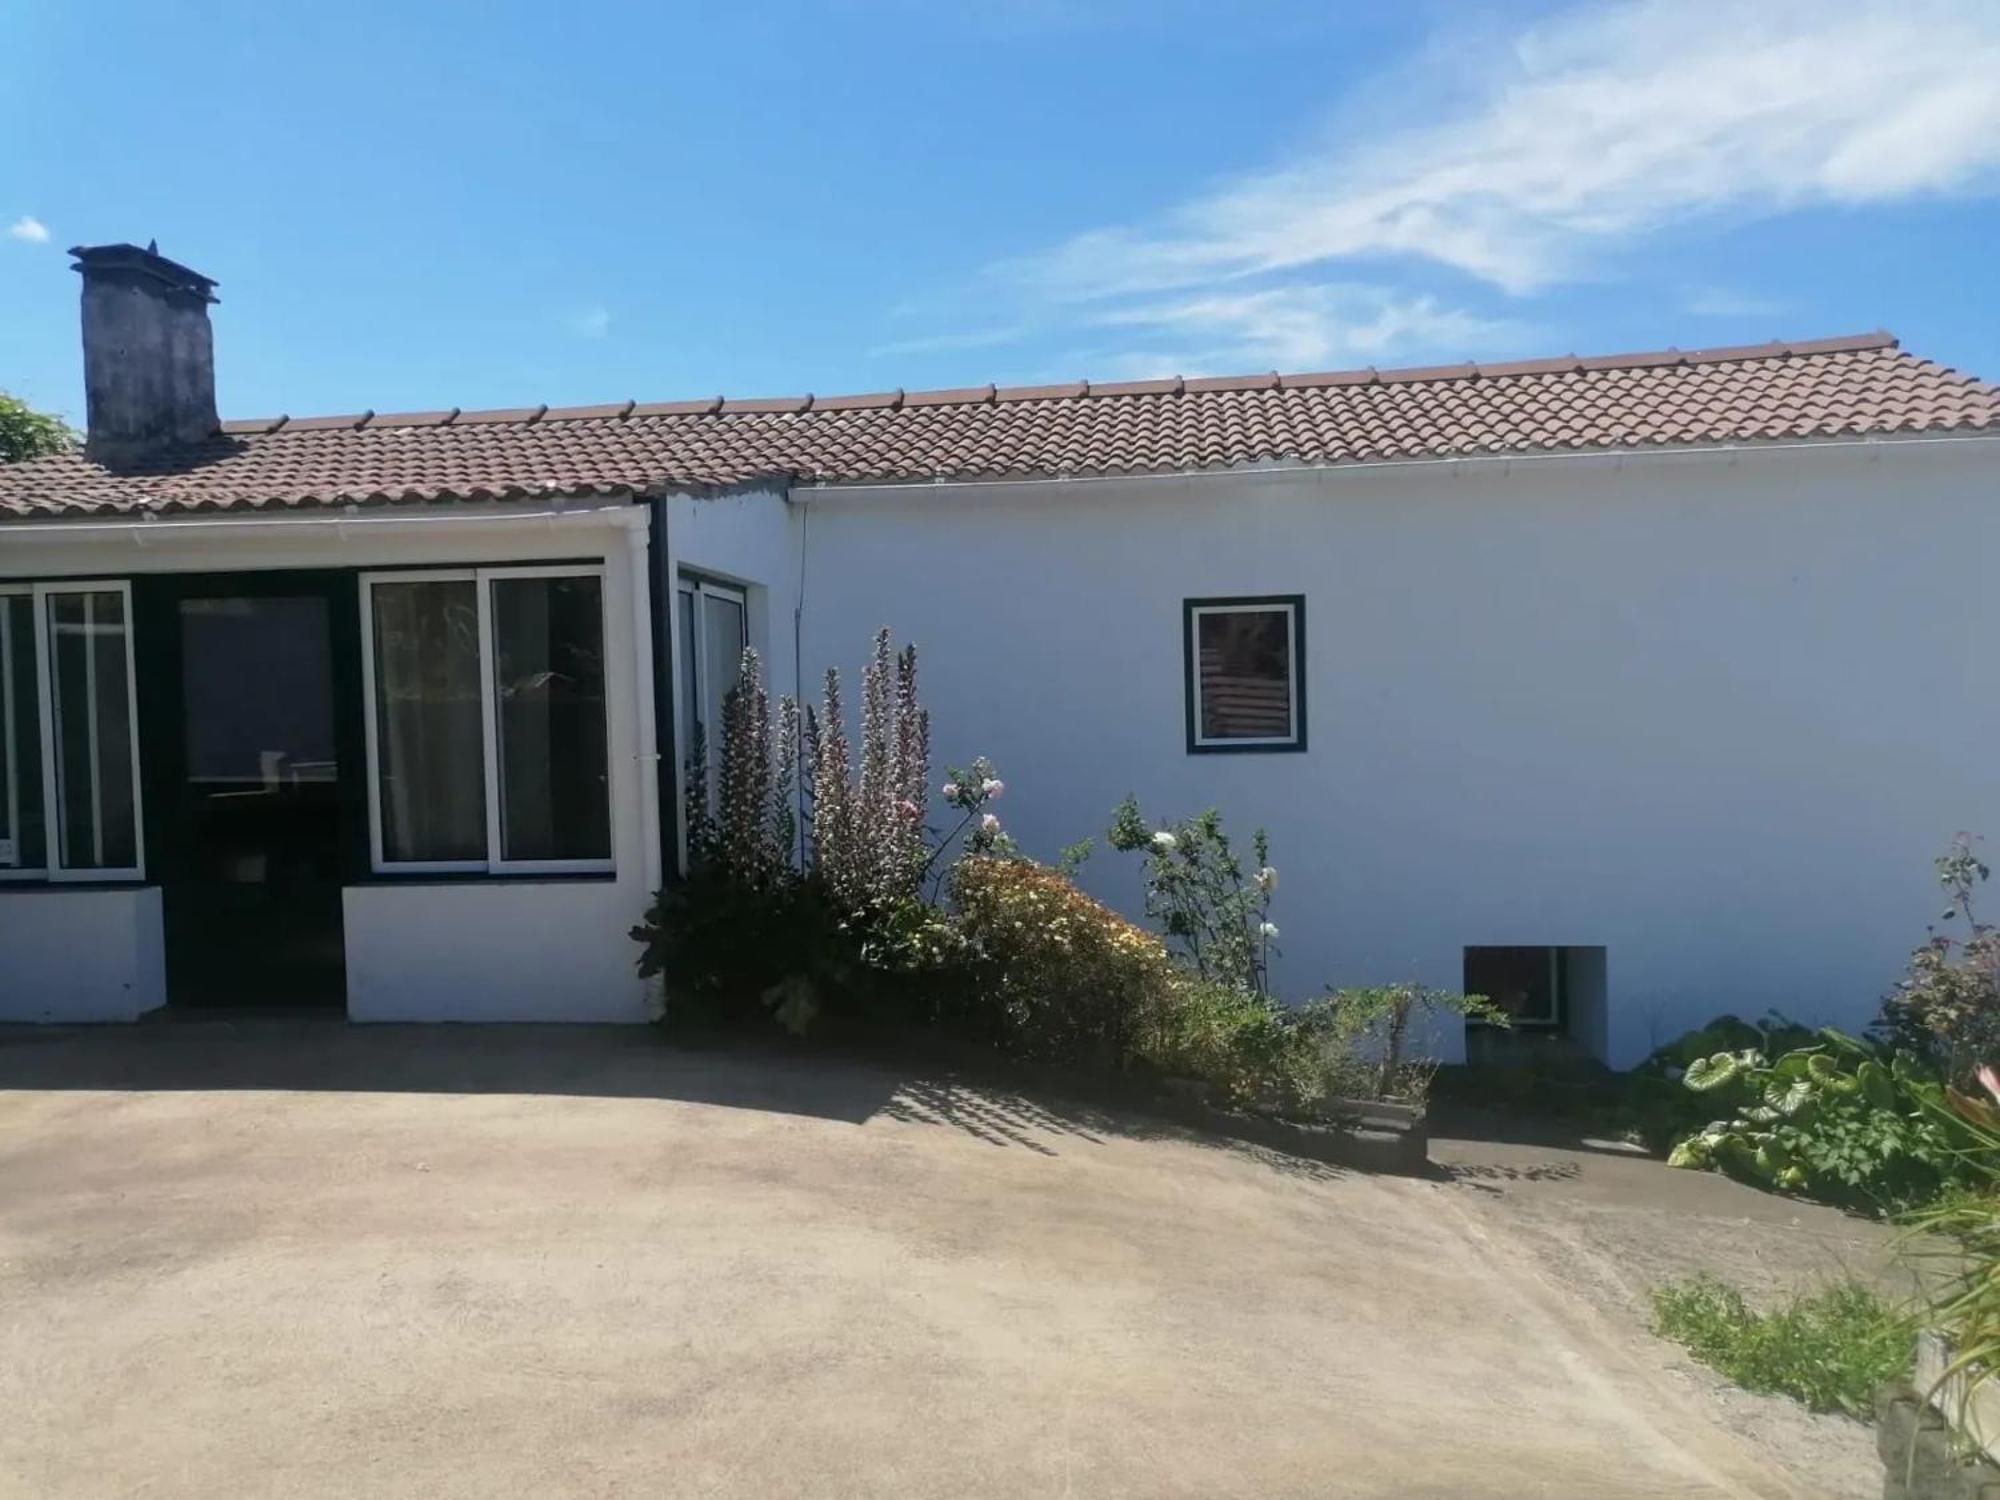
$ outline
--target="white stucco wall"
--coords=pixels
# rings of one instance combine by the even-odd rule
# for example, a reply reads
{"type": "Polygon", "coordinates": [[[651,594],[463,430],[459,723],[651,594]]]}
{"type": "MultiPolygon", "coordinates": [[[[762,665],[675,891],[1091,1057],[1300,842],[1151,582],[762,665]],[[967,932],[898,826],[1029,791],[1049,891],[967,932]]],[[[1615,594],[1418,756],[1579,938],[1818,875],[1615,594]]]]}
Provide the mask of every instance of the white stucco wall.
{"type": "MultiPolygon", "coordinates": [[[[879,624],[920,645],[938,765],[991,755],[1010,787],[1000,813],[1030,852],[1043,856],[1102,828],[1127,790],[1155,817],[1217,806],[1240,835],[1268,826],[1280,871],[1281,987],[1307,997],[1324,985],[1411,978],[1456,989],[1466,944],[1602,945],[1607,952],[1602,1054],[1620,1066],[1711,1015],[1779,1008],[1807,1020],[1864,1024],[1936,911],[1930,861],[1960,827],[2000,832],[2000,588],[2000,473],[1992,444],[1929,442],[1801,450],[1221,475],[1142,481],[804,491],[804,668],[808,683],[830,662],[856,671],[879,624]],[[1309,752],[1194,756],[1185,753],[1180,606],[1186,596],[1306,595],[1309,752]]],[[[1085,882],[1122,905],[1136,898],[1134,862],[1100,847],[1085,882]]]]}
{"type": "MultiPolygon", "coordinates": [[[[644,575],[644,508],[609,502],[556,508],[534,502],[419,513],[372,509],[337,518],[316,513],[255,519],[159,521],[137,529],[68,522],[61,528],[11,529],[1,536],[7,576],[120,578],[144,573],[483,565],[567,561],[603,563],[614,866],[612,879],[477,880],[392,876],[348,887],[344,895],[349,1014],[359,1020],[645,1020],[650,1012],[629,932],[649,901],[648,843],[657,843],[657,824],[641,787],[653,764],[641,761],[640,635],[636,627],[633,557],[644,575]]],[[[163,951],[157,890],[62,893],[0,887],[0,1015],[43,1010],[61,1008],[66,1018],[117,1019],[164,1002],[163,951]],[[58,911],[70,925],[39,934],[37,916],[58,911]]],[[[342,767],[343,776],[366,777],[366,766],[342,767]]]]}
{"type": "Polygon", "coordinates": [[[0,1022],[108,1022],[133,1020],[165,1003],[160,891],[144,887],[109,889],[54,886],[0,890],[0,1022]]]}

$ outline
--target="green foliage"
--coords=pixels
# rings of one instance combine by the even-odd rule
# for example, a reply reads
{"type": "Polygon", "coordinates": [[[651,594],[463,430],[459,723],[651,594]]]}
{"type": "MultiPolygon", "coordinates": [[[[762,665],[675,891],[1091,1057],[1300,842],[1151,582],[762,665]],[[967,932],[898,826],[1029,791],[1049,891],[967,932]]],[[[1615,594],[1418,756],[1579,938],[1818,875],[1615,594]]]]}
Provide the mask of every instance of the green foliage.
{"type": "Polygon", "coordinates": [[[1938,880],[1948,897],[1939,921],[1948,926],[1932,928],[1930,939],[1913,953],[1907,973],[1884,1003],[1877,1029],[1891,1044],[1926,1055],[1949,1082],[1964,1086],[1981,1063],[2000,1062],[2000,929],[1979,919],[1974,906],[1975,895],[1992,873],[1975,852],[1975,837],[1961,832],[1935,864],[1938,880]]]}
{"type": "Polygon", "coordinates": [[[1964,1427],[1964,1406],[1977,1390],[2000,1376],[2000,1107],[2000,1081],[1990,1066],[1978,1069],[1978,1084],[1987,1097],[1975,1097],[1947,1088],[1943,1105],[1933,1107],[1963,1138],[1959,1188],[1909,1218],[1903,1246],[1906,1256],[1921,1270],[1920,1281],[1929,1291],[1922,1321],[1945,1337],[1951,1357],[1941,1380],[1958,1380],[1958,1426],[1964,1427]]]}
{"type": "Polygon", "coordinates": [[[1128,796],[1115,810],[1106,841],[1116,850],[1144,855],[1146,916],[1158,923],[1185,963],[1204,980],[1236,985],[1256,994],[1268,994],[1268,963],[1278,931],[1268,912],[1278,876],[1269,862],[1269,841],[1259,828],[1251,839],[1257,867],[1247,874],[1214,808],[1171,825],[1154,828],[1145,821],[1135,798],[1128,796]]]}
{"type": "Polygon", "coordinates": [[[1130,1065],[1159,1033],[1175,1000],[1179,980],[1162,942],[1080,891],[1063,873],[1022,859],[980,854],[960,859],[949,881],[959,935],[973,961],[950,1017],[959,1028],[1014,1057],[1081,1067],[1119,1069],[1130,1065]]]}
{"type": "Polygon", "coordinates": [[[1327,1091],[1344,1098],[1391,1099],[1420,1104],[1426,1097],[1437,1065],[1433,1059],[1408,1055],[1412,1023],[1449,1015],[1506,1028],[1511,1019],[1482,996],[1469,996],[1408,983],[1335,991],[1295,1013],[1294,1025],[1313,1041],[1325,1071],[1327,1091]]]}
{"type": "Polygon", "coordinates": [[[1901,1212],[1934,1200],[1958,1175],[1960,1137],[1941,1110],[1943,1090],[1919,1062],[1904,1054],[1879,1054],[1867,1044],[1827,1028],[1819,1045],[1795,1049],[1772,1061],[1757,1047],[1715,1054],[1689,1064],[1682,1086],[1709,1106],[1711,1122],[1676,1145],[1667,1159],[1674,1167],[1719,1168],[1754,1184],[1800,1193],[1841,1206],[1881,1213],[1901,1212]]]}
{"type": "Polygon", "coordinates": [[[36,411],[18,398],[0,392],[0,464],[65,452],[74,447],[78,440],[77,434],[58,417],[36,411]]]}
{"type": "Polygon", "coordinates": [[[1794,1299],[1767,1313],[1752,1309],[1738,1288],[1708,1275],[1656,1287],[1652,1294],[1656,1331],[1687,1348],[1694,1357],[1750,1391],[1788,1395],[1816,1411],[1838,1411],[1866,1419],[1875,1391],[1884,1382],[1909,1376],[1915,1328],[1907,1315],[1863,1285],[1846,1281],[1794,1299]]]}
{"type": "MultiPolygon", "coordinates": [[[[926,825],[929,720],[917,700],[916,651],[895,652],[883,630],[865,672],[859,767],[851,763],[837,673],[828,671],[821,713],[802,715],[789,697],[771,707],[755,650],[743,652],[737,682],[725,699],[713,814],[702,796],[691,799],[688,878],[663,890],[632,937],[641,944],[640,974],[664,977],[671,1021],[715,1025],[774,1022],[799,1034],[825,1019],[903,1023],[927,1017],[965,955],[956,926],[922,888],[951,848],[997,848],[1003,839],[987,807],[1004,789],[983,759],[943,789],[944,800],[960,819],[941,839],[926,825]]],[[[695,745],[687,785],[706,789],[709,747],[695,745]]]]}

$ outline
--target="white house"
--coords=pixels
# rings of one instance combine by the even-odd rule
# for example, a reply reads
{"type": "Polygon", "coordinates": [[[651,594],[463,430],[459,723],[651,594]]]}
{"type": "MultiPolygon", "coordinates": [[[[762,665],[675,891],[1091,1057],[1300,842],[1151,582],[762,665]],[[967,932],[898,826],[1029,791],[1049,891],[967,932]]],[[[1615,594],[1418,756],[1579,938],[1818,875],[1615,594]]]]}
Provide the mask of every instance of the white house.
{"type": "MultiPolygon", "coordinates": [[[[1398,978],[1489,990],[1617,1065],[1723,1010],[1862,1024],[1936,913],[1928,862],[1956,830],[2000,827],[2000,390],[1902,351],[1889,336],[1490,366],[817,398],[216,422],[208,313],[214,283],[145,249],[83,249],[87,450],[0,469],[0,1019],[128,1020],[160,1005],[322,1001],[358,1019],[641,1020],[649,1011],[626,930],[680,862],[681,757],[742,643],[757,644],[782,690],[859,663],[878,625],[919,644],[940,763],[990,755],[1006,776],[1008,828],[1038,855],[1098,831],[1128,790],[1155,816],[1219,807],[1237,832],[1272,831],[1285,992],[1398,978]]],[[[1103,852],[1083,878],[1115,903],[1136,897],[1135,871],[1103,852]]]]}

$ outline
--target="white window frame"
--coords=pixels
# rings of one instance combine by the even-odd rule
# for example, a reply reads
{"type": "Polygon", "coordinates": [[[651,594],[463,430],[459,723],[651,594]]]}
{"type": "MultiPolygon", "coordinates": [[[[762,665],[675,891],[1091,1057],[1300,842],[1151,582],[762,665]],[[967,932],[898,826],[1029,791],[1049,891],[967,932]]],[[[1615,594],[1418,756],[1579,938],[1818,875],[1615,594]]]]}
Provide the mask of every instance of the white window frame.
{"type": "MultiPolygon", "coordinates": [[[[0,866],[0,881],[33,881],[59,883],[144,881],[145,830],[136,692],[135,620],[129,579],[66,580],[0,585],[0,596],[28,596],[31,600],[43,809],[44,863],[34,867],[0,866]],[[122,603],[135,861],[130,867],[70,867],[63,864],[63,836],[57,782],[54,672],[47,603],[53,595],[117,593],[122,603]]],[[[19,760],[10,753],[9,829],[19,839],[18,791],[12,777],[19,760]]],[[[6,726],[11,751],[14,730],[10,716],[6,726]]],[[[89,716],[95,717],[95,694],[89,704],[89,716]]],[[[11,687],[11,665],[6,669],[11,687]]],[[[94,668],[94,656],[85,660],[94,668]]]]}
{"type": "Polygon", "coordinates": [[[1275,599],[1245,598],[1232,601],[1188,604],[1185,612],[1187,689],[1192,712],[1188,730],[1190,747],[1195,750],[1275,750],[1300,748],[1302,741],[1301,685],[1303,668],[1301,655],[1299,603],[1291,598],[1275,599]],[[1200,624],[1203,616],[1282,612],[1286,617],[1288,718],[1291,733],[1280,737],[1204,736],[1201,732],[1203,712],[1200,660],[1200,624]]]}
{"type": "Polygon", "coordinates": [[[604,565],[581,563],[446,569],[400,569],[363,572],[359,578],[368,807],[372,873],[393,877],[437,874],[537,875],[542,874],[615,874],[616,787],[610,743],[610,698],[614,689],[611,668],[607,573],[604,565]],[[502,857],[498,717],[493,681],[492,582],[505,579],[589,577],[599,580],[600,640],[605,659],[607,758],[607,821],[614,838],[614,856],[597,859],[509,860],[502,857]],[[485,860],[385,860],[383,846],[375,650],[372,591],[376,583],[469,582],[475,586],[483,751],[485,860]]]}
{"type": "MultiPolygon", "coordinates": [[[[693,698],[699,711],[707,684],[702,675],[707,669],[707,613],[700,603],[706,596],[732,601],[741,611],[746,645],[751,643],[748,594],[746,588],[694,572],[682,571],[677,580],[674,605],[677,633],[680,595],[684,592],[692,593],[697,603],[693,613],[693,639],[683,643],[685,669],[694,689],[693,698]]],[[[685,778],[687,757],[693,750],[693,725],[681,725],[677,727],[676,782],[685,778]]],[[[721,749],[718,734],[709,736],[704,749],[710,776],[716,775],[721,749]]],[[[683,821],[690,788],[682,787],[683,821]]],[[[700,790],[706,798],[708,787],[700,790]]]]}

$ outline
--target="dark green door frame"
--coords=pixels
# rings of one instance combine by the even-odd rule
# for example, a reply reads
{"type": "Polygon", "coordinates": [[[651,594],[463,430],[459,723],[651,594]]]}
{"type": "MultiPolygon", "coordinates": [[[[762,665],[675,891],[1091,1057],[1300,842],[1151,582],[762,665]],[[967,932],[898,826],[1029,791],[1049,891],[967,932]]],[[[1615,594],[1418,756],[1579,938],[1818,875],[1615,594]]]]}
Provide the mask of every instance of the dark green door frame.
{"type": "MultiPolygon", "coordinates": [[[[325,599],[339,814],[340,876],[343,885],[366,879],[370,864],[367,822],[365,717],[362,690],[358,569],[298,569],[286,570],[132,575],[139,741],[146,836],[147,882],[166,888],[182,888],[196,881],[194,828],[185,788],[189,771],[186,739],[180,606],[188,598],[315,596],[325,599]]],[[[172,923],[174,902],[168,901],[167,920],[172,923]]],[[[245,683],[245,692],[257,691],[256,683],[245,683]]]]}

